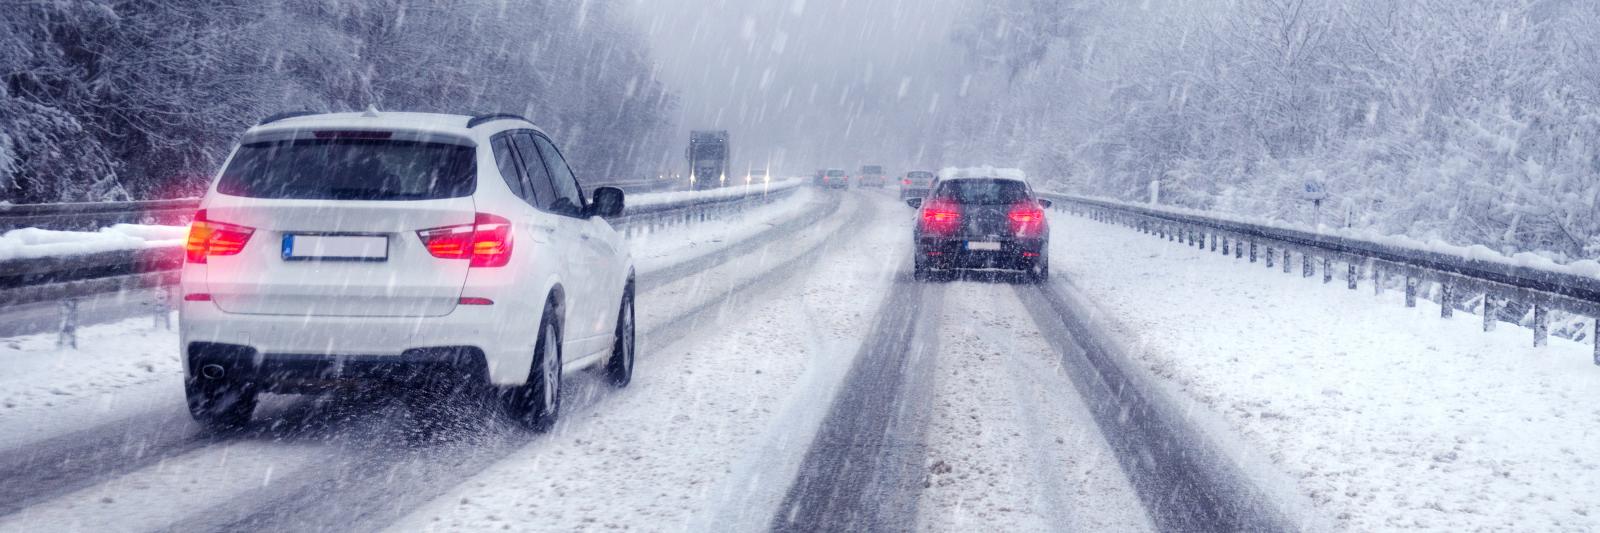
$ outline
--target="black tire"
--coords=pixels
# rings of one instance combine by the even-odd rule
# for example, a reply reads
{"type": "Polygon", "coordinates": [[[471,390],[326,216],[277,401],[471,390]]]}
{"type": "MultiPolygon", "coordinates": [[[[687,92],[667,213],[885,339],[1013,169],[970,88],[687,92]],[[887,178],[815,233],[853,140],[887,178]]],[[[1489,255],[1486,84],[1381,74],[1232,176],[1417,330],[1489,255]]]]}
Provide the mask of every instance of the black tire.
{"type": "Polygon", "coordinates": [[[562,353],[560,328],[554,309],[547,309],[540,323],[540,328],[529,376],[525,384],[506,388],[501,391],[501,405],[507,415],[525,427],[541,433],[550,430],[558,419],[560,412],[562,375],[561,370],[562,353]]]}
{"type": "Polygon", "coordinates": [[[619,312],[613,345],[613,352],[605,367],[605,373],[608,380],[614,387],[622,388],[631,383],[636,357],[635,346],[635,333],[633,288],[630,284],[625,291],[619,312]]]}
{"type": "Polygon", "coordinates": [[[236,429],[249,424],[258,401],[258,392],[254,384],[224,380],[212,380],[196,376],[186,379],[185,390],[189,413],[194,420],[207,429],[215,431],[236,429]]]}
{"type": "Polygon", "coordinates": [[[1049,267],[1048,256],[1042,253],[1039,258],[1034,264],[1028,273],[1029,280],[1034,283],[1046,283],[1049,279],[1049,267]]]}
{"type": "Polygon", "coordinates": [[[914,281],[927,281],[931,279],[932,275],[931,268],[918,252],[914,258],[913,271],[913,277],[914,281]]]}

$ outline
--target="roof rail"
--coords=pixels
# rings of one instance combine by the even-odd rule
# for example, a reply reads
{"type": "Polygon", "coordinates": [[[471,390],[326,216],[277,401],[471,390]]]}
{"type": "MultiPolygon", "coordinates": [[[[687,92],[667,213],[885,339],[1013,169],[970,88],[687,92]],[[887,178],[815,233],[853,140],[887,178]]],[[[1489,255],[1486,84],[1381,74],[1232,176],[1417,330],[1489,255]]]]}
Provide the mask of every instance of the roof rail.
{"type": "Polygon", "coordinates": [[[305,110],[299,111],[292,111],[276,113],[265,118],[258,122],[257,125],[263,125],[291,118],[318,114],[320,112],[305,110]]]}
{"type": "Polygon", "coordinates": [[[485,114],[472,117],[467,123],[466,127],[471,128],[493,120],[510,119],[526,121],[531,123],[531,121],[521,115],[506,113],[492,113],[490,114],[485,114]]]}

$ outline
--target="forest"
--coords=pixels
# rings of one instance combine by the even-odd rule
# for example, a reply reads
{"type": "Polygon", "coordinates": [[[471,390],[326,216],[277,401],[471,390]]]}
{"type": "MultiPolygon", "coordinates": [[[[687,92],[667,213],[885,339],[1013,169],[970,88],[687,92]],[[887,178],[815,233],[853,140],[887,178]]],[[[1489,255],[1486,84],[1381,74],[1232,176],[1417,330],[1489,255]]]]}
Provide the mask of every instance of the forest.
{"type": "Polygon", "coordinates": [[[1600,256],[1600,33],[1600,3],[1584,0],[1250,0],[1233,2],[1184,0],[1002,0],[974,5],[952,34],[966,55],[961,89],[967,104],[946,129],[965,133],[947,140],[946,153],[978,154],[995,161],[1013,161],[1071,191],[1147,202],[1151,181],[1159,181],[1161,203],[1301,224],[1313,224],[1314,209],[1301,193],[1309,182],[1327,191],[1320,223],[1462,244],[1482,244],[1503,252],[1537,252],[1559,261],[1600,256]]]}
{"type": "Polygon", "coordinates": [[[381,0],[354,2],[323,0],[74,0],[3,0],[0,9],[0,155],[0,201],[18,203],[144,199],[198,195],[239,134],[264,117],[283,111],[349,111],[369,108],[457,113],[522,113],[549,131],[565,149],[582,178],[600,182],[655,170],[662,136],[668,134],[674,99],[655,77],[648,46],[614,3],[529,0],[381,0]]]}

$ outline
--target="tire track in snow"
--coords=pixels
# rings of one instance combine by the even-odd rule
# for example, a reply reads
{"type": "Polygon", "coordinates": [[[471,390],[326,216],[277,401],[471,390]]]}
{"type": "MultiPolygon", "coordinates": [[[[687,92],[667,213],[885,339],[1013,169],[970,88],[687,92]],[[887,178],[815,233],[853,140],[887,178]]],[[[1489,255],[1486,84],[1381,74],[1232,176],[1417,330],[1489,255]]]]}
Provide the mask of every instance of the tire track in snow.
{"type": "Polygon", "coordinates": [[[1182,414],[1162,402],[1158,395],[1136,379],[1122,365],[1129,364],[1098,336],[1081,306],[1075,305],[1054,286],[1016,287],[1016,291],[1048,342],[1061,354],[1063,365],[1113,450],[1155,525],[1162,531],[1290,531],[1299,530],[1277,508],[1210,444],[1201,432],[1189,427],[1182,414]]]}
{"type": "Polygon", "coordinates": [[[877,319],[803,462],[799,472],[770,526],[773,531],[900,531],[915,523],[917,498],[923,479],[924,435],[926,428],[932,367],[931,358],[937,354],[937,324],[944,293],[943,285],[917,283],[902,271],[889,298],[881,305],[877,319]]]}

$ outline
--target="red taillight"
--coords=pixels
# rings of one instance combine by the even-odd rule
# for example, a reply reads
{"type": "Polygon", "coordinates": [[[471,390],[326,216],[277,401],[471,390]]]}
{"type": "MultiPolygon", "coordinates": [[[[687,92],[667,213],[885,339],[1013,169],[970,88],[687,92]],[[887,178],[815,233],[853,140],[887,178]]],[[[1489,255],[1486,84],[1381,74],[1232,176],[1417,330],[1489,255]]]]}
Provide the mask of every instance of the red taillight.
{"type": "Polygon", "coordinates": [[[493,301],[489,298],[477,297],[460,297],[457,304],[464,305],[492,305],[493,301]]]}
{"type": "Polygon", "coordinates": [[[467,224],[421,230],[416,232],[432,256],[444,259],[471,259],[470,267],[499,267],[508,265],[512,250],[511,222],[503,217],[485,213],[476,213],[474,224],[467,224]]]}
{"type": "Polygon", "coordinates": [[[196,301],[194,302],[212,301],[212,296],[208,293],[191,293],[184,295],[184,301],[196,301]]]}
{"type": "Polygon", "coordinates": [[[922,223],[925,231],[936,234],[952,234],[959,228],[961,215],[960,207],[957,203],[947,200],[930,200],[924,206],[922,212],[922,223]]]}
{"type": "Polygon", "coordinates": [[[908,186],[912,184],[912,181],[909,179],[903,179],[902,181],[903,185],[908,185],[908,186]]]}
{"type": "Polygon", "coordinates": [[[240,253],[253,233],[253,228],[213,221],[209,220],[205,209],[201,209],[196,214],[185,246],[186,258],[189,263],[206,264],[208,256],[226,256],[240,253]]]}
{"type": "Polygon", "coordinates": [[[1036,204],[1030,201],[1015,205],[1008,214],[1012,233],[1018,236],[1035,236],[1039,234],[1044,226],[1045,220],[1044,211],[1036,204]]]}

